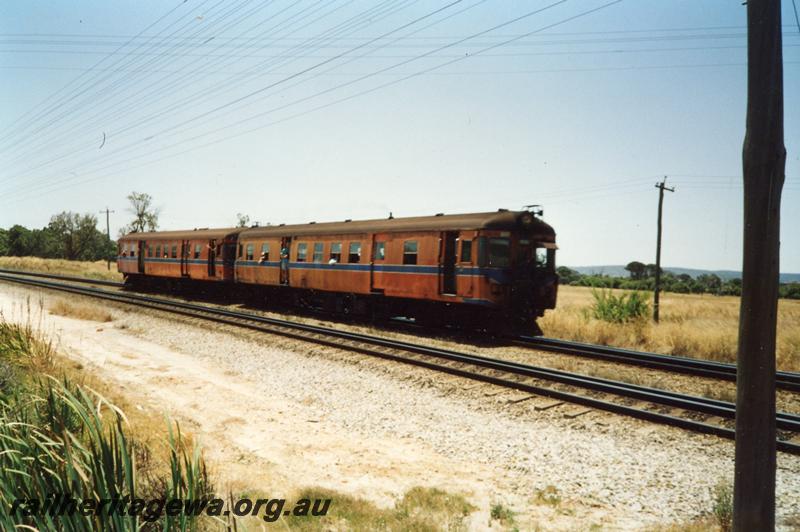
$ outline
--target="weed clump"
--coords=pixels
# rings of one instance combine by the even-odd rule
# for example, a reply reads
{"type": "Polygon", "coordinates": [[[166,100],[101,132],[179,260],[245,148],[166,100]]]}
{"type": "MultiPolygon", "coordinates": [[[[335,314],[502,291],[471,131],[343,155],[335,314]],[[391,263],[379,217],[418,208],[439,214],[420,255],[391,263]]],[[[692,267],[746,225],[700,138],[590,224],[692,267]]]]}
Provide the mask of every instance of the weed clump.
{"type": "Polygon", "coordinates": [[[593,289],[592,294],[594,301],[591,308],[592,316],[599,320],[614,323],[624,323],[641,320],[645,318],[649,315],[650,309],[645,296],[639,291],[623,293],[616,295],[610,290],[600,289],[601,290],[593,289]]]}
{"type": "Polygon", "coordinates": [[[0,365],[3,381],[0,387],[0,503],[9,510],[16,501],[32,501],[13,512],[0,512],[0,530],[24,528],[43,530],[103,530],[136,531],[144,529],[185,530],[195,528],[197,518],[180,515],[131,516],[118,512],[98,512],[88,515],[78,512],[54,515],[50,512],[36,511],[37,504],[44,505],[59,493],[77,501],[97,500],[169,498],[203,498],[213,493],[203,460],[197,448],[189,449],[179,431],[169,430],[170,464],[158,475],[167,480],[156,491],[143,480],[137,457],[137,442],[131,438],[127,419],[121,410],[90,389],[49,375],[54,349],[51,343],[43,339],[28,325],[11,324],[0,320],[0,365]]]}
{"type": "Polygon", "coordinates": [[[714,488],[713,493],[714,504],[712,510],[714,517],[722,532],[729,532],[732,530],[733,516],[733,489],[729,482],[719,482],[714,488]]]}

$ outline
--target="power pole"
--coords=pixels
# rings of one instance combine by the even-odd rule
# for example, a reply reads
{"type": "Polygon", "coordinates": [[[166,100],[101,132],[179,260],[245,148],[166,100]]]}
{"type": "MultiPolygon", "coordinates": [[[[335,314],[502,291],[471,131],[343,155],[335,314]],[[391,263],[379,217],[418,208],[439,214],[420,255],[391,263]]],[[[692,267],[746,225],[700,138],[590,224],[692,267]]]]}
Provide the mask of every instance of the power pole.
{"type": "Polygon", "coordinates": [[[776,429],[775,424],[775,355],[778,289],[779,285],[779,243],[781,194],[785,177],[785,164],[781,19],[781,0],[748,0],[747,5],[748,33],[748,64],[746,130],[743,148],[744,210],[742,289],[738,341],[734,497],[733,529],[739,532],[754,530],[773,530],[775,526],[776,429]]]}
{"type": "Polygon", "coordinates": [[[653,319],[656,323],[659,322],[659,301],[660,285],[661,269],[660,265],[661,255],[662,223],[662,217],[664,193],[665,190],[672,192],[676,190],[673,188],[666,187],[665,184],[667,178],[666,175],[662,181],[654,186],[659,190],[657,233],[656,266],[655,277],[654,298],[653,319]]]}
{"type": "MultiPolygon", "coordinates": [[[[107,238],[109,242],[111,241],[110,236],[110,213],[114,213],[116,211],[111,210],[110,211],[108,207],[106,207],[105,211],[100,211],[101,214],[104,213],[106,214],[107,230],[107,238]]],[[[107,268],[110,272],[110,257],[107,256],[107,268]]]]}

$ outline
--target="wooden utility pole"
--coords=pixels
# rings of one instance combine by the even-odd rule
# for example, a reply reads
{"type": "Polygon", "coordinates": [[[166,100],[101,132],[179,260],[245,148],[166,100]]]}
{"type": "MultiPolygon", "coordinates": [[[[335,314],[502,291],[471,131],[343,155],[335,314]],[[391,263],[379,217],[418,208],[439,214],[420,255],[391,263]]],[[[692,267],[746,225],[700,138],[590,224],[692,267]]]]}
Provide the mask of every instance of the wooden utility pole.
{"type": "Polygon", "coordinates": [[[659,301],[660,285],[661,269],[660,265],[661,253],[662,225],[662,218],[664,191],[675,192],[674,188],[665,187],[665,183],[667,178],[666,175],[662,181],[654,186],[659,190],[657,233],[656,265],[655,278],[654,296],[653,319],[656,323],[659,321],[659,301]]]}
{"type": "Polygon", "coordinates": [[[734,506],[734,531],[773,530],[775,525],[775,469],[776,465],[775,388],[775,357],[779,263],[780,202],[785,175],[786,152],[784,147],[781,12],[781,0],[748,0],[747,5],[748,33],[748,93],[745,136],[743,148],[744,204],[743,280],[738,339],[734,506]]]}
{"type": "MultiPolygon", "coordinates": [[[[111,210],[110,211],[108,207],[106,207],[105,211],[100,211],[101,214],[104,213],[106,214],[107,230],[107,238],[109,242],[111,241],[110,236],[110,213],[114,213],[116,211],[111,210]]],[[[107,256],[107,268],[110,272],[110,257],[107,256]]]]}

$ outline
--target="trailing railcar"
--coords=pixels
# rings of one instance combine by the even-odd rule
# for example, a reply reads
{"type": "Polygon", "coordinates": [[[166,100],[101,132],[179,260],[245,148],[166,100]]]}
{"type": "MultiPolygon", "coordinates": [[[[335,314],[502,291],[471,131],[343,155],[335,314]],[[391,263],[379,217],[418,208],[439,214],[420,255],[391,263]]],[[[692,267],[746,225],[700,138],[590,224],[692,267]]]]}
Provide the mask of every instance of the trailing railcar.
{"type": "Polygon", "coordinates": [[[131,233],[118,240],[118,270],[123,273],[127,281],[134,283],[150,278],[159,278],[225,282],[233,282],[237,237],[243,229],[239,228],[229,229],[198,229],[187,231],[172,231],[131,233]]]}

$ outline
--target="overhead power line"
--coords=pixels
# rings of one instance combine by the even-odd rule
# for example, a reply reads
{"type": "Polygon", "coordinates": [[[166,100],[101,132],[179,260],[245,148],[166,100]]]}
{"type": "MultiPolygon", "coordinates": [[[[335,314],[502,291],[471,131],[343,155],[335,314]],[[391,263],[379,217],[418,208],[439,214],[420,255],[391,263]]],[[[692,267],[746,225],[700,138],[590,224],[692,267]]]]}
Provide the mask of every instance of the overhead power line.
{"type": "MultiPolygon", "coordinates": [[[[409,23],[403,25],[388,32],[382,36],[375,39],[376,42],[381,38],[399,31],[442,12],[451,7],[461,2],[463,0],[456,0],[425,15],[419,17],[409,23]]],[[[171,110],[167,108],[140,119],[139,119],[131,125],[121,129],[112,130],[112,135],[118,135],[148,120],[157,118],[163,120],[163,113],[171,110]]],[[[203,97],[207,96],[208,88],[203,88],[193,94],[182,99],[182,105],[187,106],[196,102],[198,96],[203,97]]],[[[471,5],[453,14],[454,15],[461,13],[469,9],[486,1],[487,0],[480,0],[471,5]]],[[[368,42],[357,46],[350,51],[356,51],[360,49],[366,49],[372,43],[368,42]]],[[[367,21],[371,23],[377,20],[374,16],[370,16],[367,21]]],[[[453,15],[449,15],[432,24],[446,20],[453,15]]],[[[297,77],[296,73],[292,73],[287,79],[297,77]]],[[[332,62],[329,59],[315,66],[332,62]]],[[[136,147],[136,143],[128,145],[127,148],[136,147]]],[[[343,57],[349,54],[343,53],[336,57],[343,57]]],[[[121,151],[117,150],[115,154],[121,151]]],[[[272,85],[277,85],[279,82],[272,85]]],[[[309,71],[312,69],[305,69],[309,71]]]]}
{"type": "MultiPolygon", "coordinates": [[[[160,95],[170,93],[172,89],[191,76],[191,72],[162,85],[158,84],[168,80],[169,76],[163,76],[158,82],[149,84],[143,88],[150,90],[142,95],[142,91],[125,97],[126,104],[122,106],[115,106],[112,115],[103,115],[103,109],[88,117],[79,119],[68,129],[59,133],[51,142],[83,127],[91,129],[91,120],[101,117],[107,123],[118,123],[119,119],[128,117],[133,110],[141,110],[141,103],[160,102],[160,95]]],[[[316,37],[307,38],[302,44],[313,44],[331,36],[345,35],[376,22],[418,0],[406,0],[399,2],[395,0],[385,0],[372,7],[335,25],[316,37]]],[[[310,6],[267,28],[258,35],[271,35],[274,41],[287,35],[291,35],[326,17],[346,4],[340,4],[332,10],[319,12],[333,1],[319,3],[318,7],[310,6]],[[288,33],[278,34],[273,32],[280,29],[292,30],[288,33]],[[305,22],[308,17],[313,17],[310,21],[305,22]],[[291,27],[301,22],[299,26],[291,27]]],[[[196,95],[207,97],[218,88],[226,87],[224,81],[210,87],[200,86],[195,93],[181,98],[181,105],[177,110],[175,104],[168,102],[158,111],[144,118],[138,118],[134,124],[142,124],[145,120],[156,119],[163,121],[168,114],[179,112],[180,108],[188,107],[196,102],[196,95]]],[[[248,70],[264,69],[281,64],[273,61],[264,61],[248,70]]],[[[291,53],[280,54],[277,59],[285,59],[284,65],[295,58],[291,53]]],[[[231,76],[227,81],[232,84],[243,80],[242,76],[231,76]]],[[[54,157],[48,161],[33,168],[40,168],[64,157],[54,157]]],[[[110,133],[116,137],[126,130],[117,128],[110,133]]],[[[65,153],[69,154],[75,150],[64,149],[65,153]]],[[[34,151],[41,151],[42,142],[34,151]]],[[[59,144],[58,148],[69,148],[59,144]]],[[[80,142],[80,137],[72,145],[80,142]]],[[[285,9],[275,15],[284,13],[285,9]]],[[[206,66],[214,66],[213,62],[206,66]]],[[[274,15],[266,20],[273,19],[274,15]]],[[[131,89],[129,84],[126,89],[131,89]]]]}
{"type": "MultiPolygon", "coordinates": [[[[30,115],[37,107],[43,105],[46,101],[51,101],[59,94],[75,83],[79,81],[87,74],[91,72],[97,67],[107,60],[113,57],[126,46],[131,43],[137,38],[164,20],[178,10],[186,2],[181,2],[146,27],[119,47],[106,55],[105,57],[90,67],[89,70],[75,78],[51,94],[36,106],[27,112],[21,115],[8,126],[8,130],[12,130],[20,121],[27,120],[30,115]]],[[[5,140],[3,136],[0,141],[5,140]]]]}
{"type": "MultiPolygon", "coordinates": [[[[266,127],[316,111],[381,89],[457,62],[467,57],[461,57],[402,77],[397,79],[318,106],[291,116],[212,141],[199,146],[163,157],[158,158],[133,167],[136,168],[198,149],[266,127]]],[[[613,1],[560,20],[554,23],[543,26],[516,38],[523,38],[549,29],[609,7],[621,2],[622,0],[613,1]]],[[[546,9],[562,4],[567,0],[562,0],[546,7],[516,18],[473,35],[469,38],[478,37],[489,31],[493,31],[546,9]]],[[[284,108],[351,84],[376,74],[372,73],[362,78],[320,92],[314,95],[286,104],[284,108]]],[[[108,171],[111,167],[123,164],[127,165],[134,160],[143,158],[140,156],[135,156],[91,171],[93,172],[108,171]]],[[[476,52],[476,54],[486,52],[505,45],[515,39],[494,44],[476,52]]],[[[426,57],[447,47],[457,45],[459,40],[444,47],[440,47],[420,55],[416,59],[426,57]]],[[[47,191],[52,191],[72,180],[62,180],[53,184],[47,191]]],[[[150,152],[163,151],[185,142],[184,141],[150,152]]],[[[170,130],[195,120],[200,117],[196,117],[176,126],[171,126],[170,130]]],[[[408,60],[386,68],[390,69],[412,61],[408,60]]],[[[226,129],[250,120],[248,119],[226,126],[226,129]]],[[[98,178],[94,178],[70,184],[79,184],[91,181],[98,178]]],[[[199,135],[185,141],[192,141],[204,135],[199,135]]],[[[266,113],[262,113],[253,118],[260,117],[266,113]]],[[[201,117],[210,114],[206,111],[201,117]]],[[[382,68],[378,73],[387,70],[382,68]]],[[[268,113],[277,110],[272,108],[268,113]]],[[[215,133],[216,130],[208,133],[215,133]]],[[[127,169],[132,169],[129,165],[127,169]]]]}

